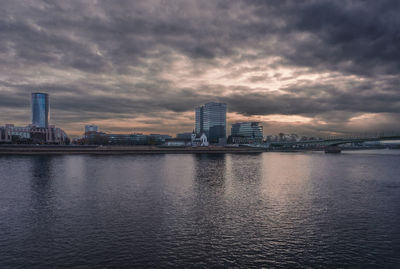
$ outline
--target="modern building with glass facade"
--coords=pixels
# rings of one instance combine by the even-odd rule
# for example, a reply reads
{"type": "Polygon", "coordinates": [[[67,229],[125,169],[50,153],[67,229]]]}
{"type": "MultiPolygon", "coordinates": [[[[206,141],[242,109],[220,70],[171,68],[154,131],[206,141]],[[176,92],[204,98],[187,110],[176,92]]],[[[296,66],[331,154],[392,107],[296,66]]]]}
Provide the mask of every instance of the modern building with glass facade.
{"type": "Polygon", "coordinates": [[[98,132],[98,126],[96,125],[85,125],[85,134],[91,132],[98,132]]]}
{"type": "Polygon", "coordinates": [[[236,123],[232,125],[231,132],[231,142],[236,144],[236,143],[240,144],[241,143],[261,143],[263,139],[263,126],[261,126],[259,122],[239,122],[241,123],[236,123]]]}
{"type": "Polygon", "coordinates": [[[48,94],[44,93],[32,93],[31,97],[32,107],[32,124],[24,127],[19,127],[12,124],[7,124],[4,126],[0,126],[0,143],[17,144],[65,144],[69,143],[69,139],[66,133],[60,128],[58,128],[54,125],[49,125],[49,103],[48,94]]]}
{"type": "Polygon", "coordinates": [[[32,108],[32,125],[35,125],[36,127],[43,128],[47,128],[49,123],[49,101],[48,94],[46,93],[32,93],[32,102],[31,100],[32,108]]]}
{"type": "Polygon", "coordinates": [[[196,114],[195,131],[197,134],[201,134],[203,131],[207,136],[209,142],[214,143],[218,143],[222,139],[226,139],[226,116],[227,106],[223,103],[211,102],[204,105],[195,109],[196,114]]]}
{"type": "Polygon", "coordinates": [[[199,134],[203,133],[203,115],[204,107],[202,106],[195,108],[195,131],[198,135],[199,134]]]}

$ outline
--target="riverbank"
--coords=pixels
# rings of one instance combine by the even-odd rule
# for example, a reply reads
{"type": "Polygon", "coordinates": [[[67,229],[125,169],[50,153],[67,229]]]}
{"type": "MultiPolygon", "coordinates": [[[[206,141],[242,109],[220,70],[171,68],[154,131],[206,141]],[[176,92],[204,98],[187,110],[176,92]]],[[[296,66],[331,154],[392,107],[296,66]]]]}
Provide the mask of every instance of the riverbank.
{"type": "Polygon", "coordinates": [[[209,154],[232,153],[257,153],[264,152],[265,149],[242,147],[225,147],[221,146],[201,147],[168,147],[146,146],[42,146],[28,145],[18,146],[0,145],[0,155],[41,155],[56,154],[60,155],[67,154],[85,154],[108,155],[133,154],[190,154],[205,153],[209,154]]]}

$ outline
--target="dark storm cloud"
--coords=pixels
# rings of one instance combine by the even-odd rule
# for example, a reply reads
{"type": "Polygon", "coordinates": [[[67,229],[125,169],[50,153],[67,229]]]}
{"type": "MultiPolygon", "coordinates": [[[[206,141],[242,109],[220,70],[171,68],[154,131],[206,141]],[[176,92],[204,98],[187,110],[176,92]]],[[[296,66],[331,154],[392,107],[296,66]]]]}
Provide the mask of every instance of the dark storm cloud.
{"type": "MultiPolygon", "coordinates": [[[[207,1],[5,1],[0,3],[0,103],[1,119],[10,122],[18,119],[9,112],[22,109],[29,105],[29,94],[37,90],[50,92],[53,118],[62,123],[108,119],[154,117],[147,122],[159,126],[159,114],[165,112],[180,113],[190,111],[197,105],[210,101],[227,102],[229,111],[247,116],[279,114],[311,117],[333,123],[329,128],[337,128],[338,124],[363,113],[382,113],[391,122],[398,125],[396,117],[400,112],[399,82],[400,60],[400,3],[396,1],[207,1]],[[222,75],[198,80],[211,69],[222,75]],[[307,75],[328,74],[328,78],[307,79],[307,75]],[[284,70],[292,70],[290,75],[284,70]]],[[[318,125],[310,125],[302,128],[320,131],[318,125]]],[[[187,121],[176,125],[187,126],[187,121]]]]}
{"type": "Polygon", "coordinates": [[[257,10],[254,14],[261,20],[255,29],[263,29],[261,25],[268,23],[269,19],[266,14],[278,15],[286,23],[279,29],[281,37],[287,38],[287,42],[291,43],[288,50],[280,50],[285,55],[285,60],[289,63],[311,67],[325,68],[358,74],[373,75],[377,72],[394,74],[398,72],[400,67],[400,53],[398,49],[400,45],[400,21],[398,15],[400,8],[400,1],[390,1],[279,1],[279,4],[273,5],[268,1],[249,1],[249,5],[255,5],[257,10]],[[296,38],[297,34],[308,34],[308,38],[296,38]]]}

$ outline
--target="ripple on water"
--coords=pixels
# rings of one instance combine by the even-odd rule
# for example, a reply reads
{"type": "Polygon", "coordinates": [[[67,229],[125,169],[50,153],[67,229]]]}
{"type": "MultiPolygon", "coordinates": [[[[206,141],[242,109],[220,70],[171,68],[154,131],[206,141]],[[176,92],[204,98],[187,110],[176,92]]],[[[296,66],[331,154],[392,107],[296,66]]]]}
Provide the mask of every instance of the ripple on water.
{"type": "Polygon", "coordinates": [[[21,268],[126,267],[270,267],[280,268],[297,267],[400,268],[400,177],[399,155],[368,152],[347,153],[337,156],[297,153],[284,154],[276,153],[259,154],[103,156],[54,156],[0,157],[0,268],[21,268]]]}

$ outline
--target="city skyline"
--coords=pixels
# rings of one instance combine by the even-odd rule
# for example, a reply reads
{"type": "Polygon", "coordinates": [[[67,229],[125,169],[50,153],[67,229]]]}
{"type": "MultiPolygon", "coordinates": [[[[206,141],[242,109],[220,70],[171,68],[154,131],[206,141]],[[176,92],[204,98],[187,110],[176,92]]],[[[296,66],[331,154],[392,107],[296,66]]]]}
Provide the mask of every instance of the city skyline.
{"type": "Polygon", "coordinates": [[[400,5],[397,1],[306,1],[302,3],[279,1],[263,2],[261,1],[147,1],[142,3],[127,1],[116,3],[103,1],[91,2],[84,1],[55,3],[39,1],[1,1],[0,38],[5,41],[0,45],[0,125],[10,123],[25,125],[31,121],[30,109],[30,93],[45,92],[51,96],[51,123],[61,127],[71,136],[81,136],[83,125],[94,124],[109,132],[124,133],[136,132],[173,134],[194,130],[194,108],[208,102],[227,103],[227,130],[235,122],[252,121],[261,123],[265,134],[276,134],[280,132],[322,136],[360,132],[399,131],[400,106],[398,69],[400,40],[398,32],[399,22],[396,18],[400,5]]]}

